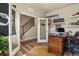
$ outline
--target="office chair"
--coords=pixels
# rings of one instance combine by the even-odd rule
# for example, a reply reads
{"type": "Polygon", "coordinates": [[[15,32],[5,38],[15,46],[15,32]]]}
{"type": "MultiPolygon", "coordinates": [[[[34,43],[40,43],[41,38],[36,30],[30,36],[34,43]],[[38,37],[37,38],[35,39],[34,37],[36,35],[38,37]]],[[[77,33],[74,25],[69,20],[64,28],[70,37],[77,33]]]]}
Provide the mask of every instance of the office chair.
{"type": "Polygon", "coordinates": [[[74,41],[73,36],[67,36],[65,40],[65,50],[72,52],[73,50],[74,45],[74,41]]]}
{"type": "Polygon", "coordinates": [[[73,49],[72,54],[73,52],[73,54],[77,52],[78,54],[79,52],[79,31],[77,31],[74,36],[74,41],[75,39],[73,49]]]}

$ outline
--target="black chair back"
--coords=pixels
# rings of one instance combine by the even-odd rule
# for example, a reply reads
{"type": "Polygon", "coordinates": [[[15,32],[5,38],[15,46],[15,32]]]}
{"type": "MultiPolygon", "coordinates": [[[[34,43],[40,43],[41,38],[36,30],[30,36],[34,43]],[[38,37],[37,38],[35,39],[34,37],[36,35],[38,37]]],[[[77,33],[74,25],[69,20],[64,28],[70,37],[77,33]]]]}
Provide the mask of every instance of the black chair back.
{"type": "Polygon", "coordinates": [[[79,44],[79,37],[78,39],[79,35],[79,31],[77,31],[74,35],[75,42],[78,44],[79,44]]]}

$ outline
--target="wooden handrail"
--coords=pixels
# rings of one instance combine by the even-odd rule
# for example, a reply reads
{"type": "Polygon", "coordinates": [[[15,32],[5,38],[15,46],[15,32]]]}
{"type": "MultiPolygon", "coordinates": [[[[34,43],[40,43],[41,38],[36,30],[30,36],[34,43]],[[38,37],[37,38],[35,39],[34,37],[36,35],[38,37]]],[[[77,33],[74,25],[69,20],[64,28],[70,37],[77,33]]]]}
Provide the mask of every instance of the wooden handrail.
{"type": "Polygon", "coordinates": [[[31,20],[30,22],[23,26],[25,28],[29,25],[33,23],[35,21],[31,20]]]}
{"type": "Polygon", "coordinates": [[[25,23],[25,24],[21,26],[22,28],[22,32],[21,36],[23,36],[25,32],[27,32],[28,29],[29,30],[34,24],[34,22],[33,17],[32,19],[25,23]],[[26,29],[27,27],[27,30],[25,30],[26,29]],[[30,28],[29,26],[30,24],[30,28]]]}
{"type": "Polygon", "coordinates": [[[30,20],[20,27],[23,27],[31,21],[32,21],[32,19],[30,20]]]}

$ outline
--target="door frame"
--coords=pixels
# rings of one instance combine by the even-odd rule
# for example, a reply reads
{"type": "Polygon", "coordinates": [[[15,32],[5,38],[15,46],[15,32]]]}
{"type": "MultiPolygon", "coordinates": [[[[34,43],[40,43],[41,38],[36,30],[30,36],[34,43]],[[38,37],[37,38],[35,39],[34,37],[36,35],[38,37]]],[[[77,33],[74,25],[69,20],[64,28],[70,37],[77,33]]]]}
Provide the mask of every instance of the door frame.
{"type": "Polygon", "coordinates": [[[48,42],[48,18],[38,18],[37,27],[37,42],[48,42]],[[46,40],[40,40],[40,20],[46,20],[46,40]]]}
{"type": "MultiPolygon", "coordinates": [[[[16,15],[18,19],[18,24],[19,24],[19,17],[18,18],[19,15],[15,8],[11,6],[13,5],[9,4],[9,56],[12,56],[16,54],[20,49],[19,36],[19,26],[20,25],[17,25],[18,29],[17,27],[17,33],[16,34],[18,37],[17,36],[18,41],[18,45],[13,51],[12,48],[12,41],[11,37],[12,27],[10,26],[12,26],[11,22],[12,20],[11,15],[12,17],[12,8],[14,10],[16,14],[15,17],[15,21],[16,23],[16,15]]],[[[15,25],[16,25],[16,24],[15,24],[15,25]]]]}
{"type": "MultiPolygon", "coordinates": [[[[35,16],[34,16],[30,14],[22,12],[20,12],[19,15],[19,23],[21,18],[20,17],[21,14],[24,15],[35,18],[34,20],[35,22],[35,26],[37,27],[37,18],[39,17],[35,16]]],[[[19,40],[22,41],[27,41],[25,40],[19,40]]],[[[33,39],[31,38],[26,38],[29,39],[33,39]]],[[[36,38],[38,37],[34,37],[32,38],[36,38]]],[[[20,27],[19,26],[19,28],[20,28],[20,27]]],[[[37,29],[38,28],[36,28],[36,29],[37,29]]]]}

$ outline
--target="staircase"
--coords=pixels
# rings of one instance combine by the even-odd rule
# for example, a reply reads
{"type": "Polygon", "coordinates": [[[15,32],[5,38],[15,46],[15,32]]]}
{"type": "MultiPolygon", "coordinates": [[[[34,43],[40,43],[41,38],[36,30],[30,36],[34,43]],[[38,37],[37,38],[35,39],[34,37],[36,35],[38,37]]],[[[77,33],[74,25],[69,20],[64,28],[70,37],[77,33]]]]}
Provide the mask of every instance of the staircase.
{"type": "Polygon", "coordinates": [[[20,36],[22,40],[24,35],[29,29],[31,29],[34,25],[34,18],[30,20],[23,25],[21,26],[22,30],[21,36],[20,36]]]}

